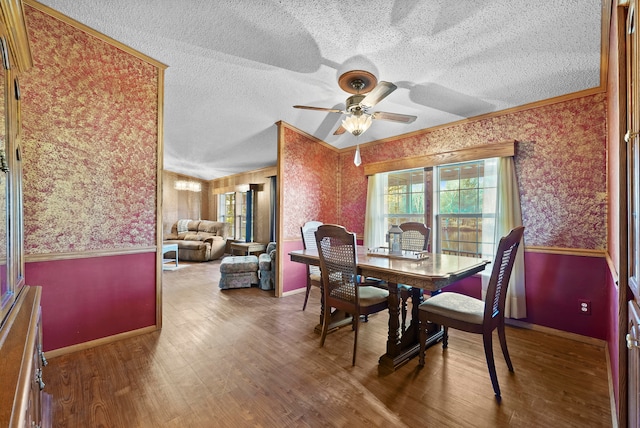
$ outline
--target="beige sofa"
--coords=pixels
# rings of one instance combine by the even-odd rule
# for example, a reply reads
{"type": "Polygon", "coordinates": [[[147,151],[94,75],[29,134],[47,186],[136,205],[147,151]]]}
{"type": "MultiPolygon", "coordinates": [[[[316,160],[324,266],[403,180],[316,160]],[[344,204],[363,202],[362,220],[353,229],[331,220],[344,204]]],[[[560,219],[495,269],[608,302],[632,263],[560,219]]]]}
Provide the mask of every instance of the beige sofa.
{"type": "MultiPolygon", "coordinates": [[[[228,223],[205,220],[180,220],[173,224],[170,234],[164,237],[164,244],[178,244],[178,259],[181,261],[198,261],[200,262],[213,260],[221,258],[225,252],[227,238],[230,236],[230,226],[228,223]]],[[[173,256],[173,252],[169,252],[164,256],[170,258],[173,256]]]]}

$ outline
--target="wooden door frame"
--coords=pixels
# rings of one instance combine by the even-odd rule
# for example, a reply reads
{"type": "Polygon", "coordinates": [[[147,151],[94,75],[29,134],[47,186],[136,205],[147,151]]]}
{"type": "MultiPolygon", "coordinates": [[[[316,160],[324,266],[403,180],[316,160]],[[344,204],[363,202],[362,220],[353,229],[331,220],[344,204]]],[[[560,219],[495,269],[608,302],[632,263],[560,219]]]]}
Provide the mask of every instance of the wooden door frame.
{"type": "Polygon", "coordinates": [[[628,83],[631,77],[627,63],[634,60],[633,55],[627,51],[628,47],[627,38],[627,21],[630,4],[637,0],[631,0],[624,2],[619,2],[617,14],[618,62],[619,70],[618,77],[619,139],[619,200],[620,204],[619,219],[620,236],[619,245],[618,304],[618,409],[617,421],[620,426],[626,426],[628,422],[628,352],[626,344],[626,336],[628,329],[628,301],[629,277],[630,251],[629,220],[633,207],[628,204],[631,191],[631,180],[629,168],[630,145],[626,144],[625,135],[628,129],[633,129],[631,98],[629,92],[628,83]]]}

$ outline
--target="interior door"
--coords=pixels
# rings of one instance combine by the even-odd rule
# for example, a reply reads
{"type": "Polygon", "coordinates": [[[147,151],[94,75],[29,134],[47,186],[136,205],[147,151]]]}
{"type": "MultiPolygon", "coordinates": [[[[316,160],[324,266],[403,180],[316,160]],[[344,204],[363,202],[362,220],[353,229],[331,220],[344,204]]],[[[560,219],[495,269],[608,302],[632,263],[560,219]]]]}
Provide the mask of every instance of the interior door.
{"type": "MultiPolygon", "coordinates": [[[[638,304],[640,300],[640,228],[638,215],[640,211],[640,139],[638,133],[640,129],[640,95],[638,67],[639,62],[638,49],[637,8],[637,0],[629,0],[626,23],[626,58],[627,132],[625,136],[627,164],[627,208],[628,230],[628,285],[634,295],[634,299],[628,303],[627,358],[627,421],[629,427],[640,427],[640,347],[640,308],[638,304]]],[[[624,293],[621,287],[620,294],[624,293]]]]}
{"type": "Polygon", "coordinates": [[[627,145],[628,196],[629,250],[629,286],[636,297],[640,295],[639,286],[638,270],[640,266],[640,253],[638,246],[640,229],[638,225],[639,198],[638,185],[640,183],[639,168],[638,132],[640,119],[640,112],[638,106],[639,101],[637,59],[637,41],[638,35],[636,19],[636,0],[631,0],[629,5],[626,23],[626,44],[627,58],[626,62],[627,76],[627,131],[625,138],[627,145]]]}

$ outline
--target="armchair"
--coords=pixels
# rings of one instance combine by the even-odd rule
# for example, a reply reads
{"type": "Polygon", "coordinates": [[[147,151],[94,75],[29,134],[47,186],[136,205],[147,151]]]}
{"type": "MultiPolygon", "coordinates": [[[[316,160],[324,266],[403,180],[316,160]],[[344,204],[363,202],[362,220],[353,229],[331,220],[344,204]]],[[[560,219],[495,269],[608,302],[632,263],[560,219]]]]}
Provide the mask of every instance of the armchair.
{"type": "Polygon", "coordinates": [[[275,242],[271,242],[267,245],[266,252],[259,255],[258,260],[259,268],[260,288],[263,290],[270,290],[275,288],[275,268],[277,252],[275,242]]]}

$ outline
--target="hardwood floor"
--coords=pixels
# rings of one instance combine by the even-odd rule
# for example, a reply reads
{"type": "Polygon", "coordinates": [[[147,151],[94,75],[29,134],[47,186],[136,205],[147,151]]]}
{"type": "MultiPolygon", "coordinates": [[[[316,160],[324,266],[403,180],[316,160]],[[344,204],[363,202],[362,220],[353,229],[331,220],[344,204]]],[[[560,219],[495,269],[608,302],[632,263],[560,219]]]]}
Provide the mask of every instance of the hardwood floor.
{"type": "Polygon", "coordinates": [[[608,427],[612,425],[605,353],[600,347],[529,330],[507,327],[507,340],[516,373],[509,373],[498,345],[495,349],[497,370],[503,398],[500,404],[494,399],[480,336],[451,330],[448,350],[438,344],[427,350],[425,368],[419,369],[417,356],[393,373],[379,372],[377,360],[385,351],[388,318],[384,312],[373,316],[360,327],[357,366],[351,367],[353,332],[347,327],[328,335],[324,348],[319,348],[319,336],[313,330],[319,319],[319,289],[313,288],[306,311],[301,311],[304,293],[278,299],[270,292],[257,289],[218,290],[219,262],[196,264],[163,274],[164,325],[163,330],[51,359],[44,372],[45,391],[53,395],[54,427],[419,427],[608,427]]]}

